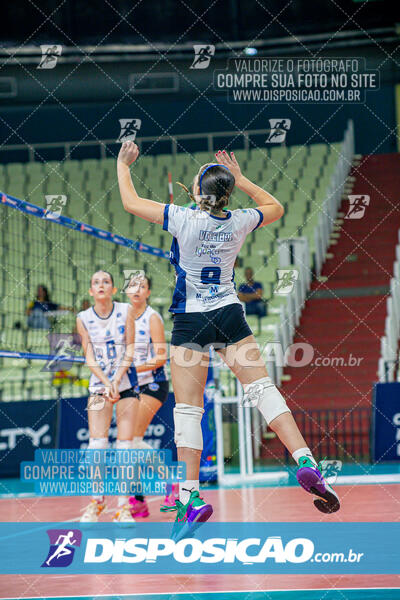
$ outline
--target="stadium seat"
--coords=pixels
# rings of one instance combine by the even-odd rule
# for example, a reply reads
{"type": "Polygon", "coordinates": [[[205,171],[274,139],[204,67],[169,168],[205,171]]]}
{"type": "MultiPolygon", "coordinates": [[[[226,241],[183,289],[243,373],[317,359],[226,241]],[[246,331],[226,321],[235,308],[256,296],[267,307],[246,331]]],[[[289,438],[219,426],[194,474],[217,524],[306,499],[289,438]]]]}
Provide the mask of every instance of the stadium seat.
{"type": "MultiPolygon", "coordinates": [[[[168,311],[175,281],[173,269],[166,260],[132,250],[19,213],[3,205],[2,210],[7,212],[7,228],[3,223],[1,259],[9,267],[0,280],[1,301],[0,317],[6,326],[2,329],[1,348],[46,353],[49,349],[48,330],[27,330],[26,308],[35,296],[37,284],[47,285],[53,301],[79,310],[83,299],[89,299],[88,292],[90,277],[96,268],[105,268],[114,274],[118,290],[123,286],[125,269],[144,269],[153,280],[152,303],[164,315],[167,339],[170,339],[172,324],[168,311]],[[11,316],[8,300],[12,296],[11,316]],[[18,321],[22,329],[13,328],[18,321]]],[[[251,266],[264,287],[264,296],[268,301],[268,316],[261,321],[262,329],[258,331],[258,317],[248,317],[260,341],[272,340],[278,333],[286,342],[293,338],[294,320],[289,298],[273,295],[278,264],[276,238],[301,232],[308,240],[311,255],[315,252],[315,233],[331,177],[341,153],[342,143],[306,146],[269,146],[236,151],[236,156],[244,167],[245,174],[276,196],[286,206],[284,219],[249,234],[240,254],[241,267],[234,269],[237,287],[244,279],[244,267],[251,266]]],[[[100,160],[94,159],[20,163],[10,163],[0,167],[0,189],[45,208],[45,194],[66,194],[67,201],[62,214],[120,235],[168,250],[173,238],[159,227],[128,214],[123,208],[117,183],[115,157],[100,160]]],[[[213,160],[213,154],[208,152],[179,153],[174,158],[169,154],[156,156],[142,155],[131,171],[138,194],[163,202],[169,202],[166,171],[171,171],[174,184],[174,199],[177,204],[187,204],[188,197],[175,183],[178,179],[189,186],[200,165],[213,160]]],[[[19,360],[17,365],[6,362],[15,359],[3,359],[1,368],[7,382],[0,385],[3,400],[15,396],[15,383],[22,397],[24,379],[32,383],[24,392],[26,397],[43,398],[43,385],[47,385],[52,398],[56,391],[49,385],[50,376],[41,372],[38,361],[19,360]],[[7,375],[13,371],[16,376],[11,383],[7,375]]],[[[74,326],[76,314],[71,313],[52,321],[56,332],[71,332],[74,326]]],[[[230,209],[253,206],[252,199],[236,188],[230,203],[230,209]]],[[[86,395],[86,386],[68,384],[57,388],[58,392],[73,396],[86,395]]],[[[83,367],[74,365],[77,374],[83,367]]],[[[86,379],[89,373],[82,371],[86,379]]]]}

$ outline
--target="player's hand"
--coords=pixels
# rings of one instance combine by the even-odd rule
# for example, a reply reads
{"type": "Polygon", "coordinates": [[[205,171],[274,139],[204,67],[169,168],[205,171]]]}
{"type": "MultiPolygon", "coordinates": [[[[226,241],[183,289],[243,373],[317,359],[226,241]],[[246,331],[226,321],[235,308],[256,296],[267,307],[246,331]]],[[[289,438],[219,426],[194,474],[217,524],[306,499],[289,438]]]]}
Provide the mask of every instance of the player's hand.
{"type": "Polygon", "coordinates": [[[122,145],[118,155],[118,161],[119,161],[128,166],[135,162],[139,155],[139,149],[137,145],[132,141],[125,141],[122,145]]]}
{"type": "Polygon", "coordinates": [[[218,151],[215,155],[218,163],[227,167],[235,178],[235,183],[237,184],[242,175],[240,167],[237,161],[233,152],[230,153],[230,155],[225,151],[218,151]]]}
{"type": "Polygon", "coordinates": [[[117,402],[120,398],[119,389],[120,380],[115,380],[111,383],[110,394],[110,402],[113,403],[117,402]]]}

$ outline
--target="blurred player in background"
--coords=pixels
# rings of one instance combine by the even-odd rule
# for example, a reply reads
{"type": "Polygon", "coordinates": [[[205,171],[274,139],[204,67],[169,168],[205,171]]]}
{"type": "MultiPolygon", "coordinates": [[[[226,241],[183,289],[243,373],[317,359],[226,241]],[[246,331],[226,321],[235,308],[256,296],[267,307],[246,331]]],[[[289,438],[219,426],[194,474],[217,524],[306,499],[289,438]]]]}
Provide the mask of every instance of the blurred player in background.
{"type": "MultiPolygon", "coordinates": [[[[113,296],[116,292],[112,275],[105,271],[95,272],[91,279],[89,293],[95,305],[77,314],[77,331],[81,338],[86,362],[92,373],[90,379],[88,405],[89,441],[88,449],[92,450],[96,449],[105,450],[109,445],[108,437],[113,411],[113,404],[117,401],[116,408],[117,434],[116,449],[131,449],[134,432],[134,418],[136,393],[135,388],[137,382],[135,370],[131,368],[134,354],[135,328],[135,318],[133,308],[127,303],[113,302],[113,296]],[[103,402],[100,411],[98,402],[103,402]]],[[[81,518],[81,522],[97,522],[100,514],[105,508],[105,497],[98,495],[92,497],[81,518]]],[[[117,522],[133,522],[127,496],[118,496],[118,509],[113,518],[117,522]]]]}
{"type": "MultiPolygon", "coordinates": [[[[169,385],[165,367],[167,359],[167,351],[163,321],[161,315],[148,304],[151,293],[151,279],[145,276],[137,275],[128,285],[127,294],[132,306],[135,320],[135,343],[134,364],[136,369],[140,394],[139,400],[135,400],[136,405],[132,448],[152,449],[150,445],[143,441],[144,435],[154,416],[168,397],[169,385]]],[[[147,517],[149,512],[145,497],[137,495],[129,499],[132,515],[138,517],[147,517]]],[[[175,496],[173,491],[165,497],[162,510],[175,509],[175,496]]]]}

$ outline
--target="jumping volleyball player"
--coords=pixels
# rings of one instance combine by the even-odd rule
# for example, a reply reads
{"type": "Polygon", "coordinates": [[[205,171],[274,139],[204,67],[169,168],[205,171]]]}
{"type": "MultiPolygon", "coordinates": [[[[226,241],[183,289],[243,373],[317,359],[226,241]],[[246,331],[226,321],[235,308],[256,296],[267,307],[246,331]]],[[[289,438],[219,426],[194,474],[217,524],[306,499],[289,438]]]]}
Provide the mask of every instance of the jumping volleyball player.
{"type": "MultiPolygon", "coordinates": [[[[134,353],[135,331],[135,321],[133,308],[127,303],[114,302],[112,297],[116,292],[112,275],[104,271],[99,271],[92,275],[89,292],[95,301],[93,306],[77,314],[77,331],[81,338],[87,364],[92,372],[90,380],[89,390],[91,395],[88,400],[89,443],[88,449],[107,449],[109,432],[113,411],[113,405],[116,401],[117,438],[116,449],[131,449],[134,432],[135,388],[137,381],[135,370],[131,368],[134,353]],[[91,410],[90,402],[100,397],[104,403],[102,410],[91,410]]],[[[96,522],[105,507],[104,495],[94,495],[90,503],[86,508],[81,518],[81,522],[96,522]]],[[[115,522],[134,522],[126,496],[118,496],[118,509],[113,518],[115,522]]]]}
{"type": "Polygon", "coordinates": [[[216,153],[217,163],[203,165],[195,177],[193,184],[193,196],[200,210],[161,204],[138,196],[132,182],[129,167],[138,157],[138,147],[132,142],[125,142],[120,151],[117,164],[119,185],[123,204],[126,210],[151,222],[161,224],[164,230],[172,233],[171,261],[176,270],[176,285],[170,310],[175,315],[171,345],[171,373],[176,402],[174,410],[175,438],[179,460],[186,463],[186,481],[179,484],[175,537],[181,537],[211,516],[214,509],[199,496],[199,464],[203,445],[201,425],[203,396],[208,371],[208,347],[213,344],[243,386],[245,398],[252,398],[269,426],[277,435],[298,464],[297,479],[303,488],[315,496],[314,504],[322,513],[336,512],[340,507],[338,496],[324,479],[284,399],[269,377],[257,344],[245,319],[243,309],[235,291],[233,269],[235,260],[248,234],[254,230],[278,220],[284,213],[282,205],[272,196],[243,175],[233,153],[229,156],[225,151],[216,153]],[[224,211],[235,185],[253,199],[258,207],[244,210],[224,211]],[[191,349],[190,367],[186,364],[189,349],[191,349]]]}
{"type": "MultiPolygon", "coordinates": [[[[134,430],[134,436],[132,442],[132,448],[153,449],[150,445],[143,441],[144,434],[156,413],[168,397],[169,386],[165,368],[167,357],[164,326],[161,315],[150,306],[148,302],[151,294],[151,278],[140,274],[133,278],[126,291],[132,306],[135,320],[135,343],[134,364],[137,374],[140,396],[136,403],[134,430]]],[[[129,499],[132,517],[147,517],[149,512],[145,497],[137,495],[129,499]]],[[[171,485],[170,493],[166,497],[160,510],[167,511],[175,508],[175,496],[174,489],[171,485]]]]}

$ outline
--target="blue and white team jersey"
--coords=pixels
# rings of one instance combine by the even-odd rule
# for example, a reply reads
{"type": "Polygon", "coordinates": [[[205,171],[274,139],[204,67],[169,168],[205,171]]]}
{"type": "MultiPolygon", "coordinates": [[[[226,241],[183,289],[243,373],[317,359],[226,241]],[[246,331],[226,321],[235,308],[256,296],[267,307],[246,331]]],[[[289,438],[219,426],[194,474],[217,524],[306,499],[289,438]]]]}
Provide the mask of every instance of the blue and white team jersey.
{"type": "Polygon", "coordinates": [[[171,248],[170,259],[176,270],[176,285],[170,312],[177,313],[210,311],[234,303],[240,303],[235,290],[234,277],[234,263],[247,235],[262,224],[263,216],[259,209],[239,209],[226,212],[227,218],[213,216],[205,211],[170,205],[165,205],[163,228],[174,236],[171,248]]]}
{"type": "MultiPolygon", "coordinates": [[[[123,358],[126,348],[125,336],[127,316],[130,304],[117,302],[113,302],[113,308],[108,318],[101,318],[92,307],[77,314],[88,332],[90,340],[92,344],[95,357],[98,364],[111,382],[123,358]]],[[[129,374],[125,373],[120,383],[119,391],[122,392],[136,385],[137,381],[135,369],[129,374]]],[[[104,387],[103,383],[92,372],[89,384],[91,388],[104,387]]]]}
{"type": "MultiPolygon", "coordinates": [[[[134,364],[137,367],[144,364],[154,357],[154,350],[152,344],[150,329],[150,317],[155,314],[163,322],[162,318],[159,313],[149,306],[146,309],[143,313],[135,322],[135,341],[134,364]]],[[[139,386],[167,381],[167,376],[164,366],[162,366],[153,371],[148,371],[137,373],[138,382],[139,386]]]]}

